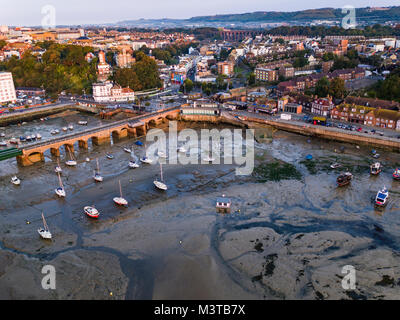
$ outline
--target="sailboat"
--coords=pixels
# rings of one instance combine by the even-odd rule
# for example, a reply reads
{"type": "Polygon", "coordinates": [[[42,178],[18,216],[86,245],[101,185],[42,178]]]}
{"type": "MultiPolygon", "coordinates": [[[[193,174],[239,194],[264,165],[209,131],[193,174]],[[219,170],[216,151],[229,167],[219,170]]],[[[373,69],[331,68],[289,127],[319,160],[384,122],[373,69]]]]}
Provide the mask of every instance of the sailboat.
{"type": "Polygon", "coordinates": [[[65,197],[66,195],[66,193],[62,183],[60,173],[58,173],[59,182],[59,186],[56,190],[55,188],[55,193],[60,197],[65,197]]]}
{"type": "Polygon", "coordinates": [[[122,197],[122,189],[121,184],[119,179],[120,195],[120,197],[114,197],[113,200],[115,203],[121,206],[126,206],[128,205],[128,201],[122,197]]]}
{"type": "Polygon", "coordinates": [[[43,228],[39,228],[38,231],[39,235],[44,239],[48,240],[52,239],[52,235],[51,232],[50,232],[45,219],[42,211],[43,228]]]}
{"type": "Polygon", "coordinates": [[[167,186],[163,181],[163,175],[162,168],[162,164],[160,163],[161,180],[161,181],[156,180],[154,181],[154,185],[159,189],[165,191],[169,188],[167,186]]]}
{"type": "Polygon", "coordinates": [[[67,145],[67,147],[71,160],[68,160],[66,163],[67,166],[76,166],[77,164],[77,163],[74,159],[71,151],[69,147],[67,145]]]}
{"type": "Polygon", "coordinates": [[[85,214],[91,218],[95,218],[96,220],[99,216],[99,211],[93,206],[88,206],[84,207],[84,210],[85,214]]]}
{"type": "Polygon", "coordinates": [[[58,164],[55,168],[55,172],[58,173],[62,173],[62,168],[60,167],[59,158],[57,158],[57,164],[58,164]]]}
{"type": "Polygon", "coordinates": [[[21,181],[20,180],[17,176],[13,176],[11,179],[11,182],[15,185],[20,185],[21,181]]]}
{"type": "Polygon", "coordinates": [[[100,175],[99,164],[98,159],[96,159],[97,163],[97,173],[95,170],[94,175],[93,177],[96,182],[101,182],[103,181],[103,177],[100,175]]]}

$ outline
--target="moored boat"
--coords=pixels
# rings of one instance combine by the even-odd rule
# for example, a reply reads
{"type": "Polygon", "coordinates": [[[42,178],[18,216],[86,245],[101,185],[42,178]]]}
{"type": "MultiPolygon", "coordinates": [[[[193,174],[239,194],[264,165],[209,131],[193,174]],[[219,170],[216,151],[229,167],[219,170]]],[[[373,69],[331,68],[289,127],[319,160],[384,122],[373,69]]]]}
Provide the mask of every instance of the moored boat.
{"type": "Polygon", "coordinates": [[[166,184],[164,183],[163,178],[162,164],[160,162],[160,177],[161,177],[160,181],[158,180],[156,180],[152,183],[154,183],[155,187],[161,190],[166,191],[168,188],[166,184]]]}
{"type": "Polygon", "coordinates": [[[88,217],[97,219],[99,216],[99,211],[95,208],[90,206],[86,206],[85,208],[84,206],[84,211],[85,213],[88,217]]]}
{"type": "Polygon", "coordinates": [[[381,207],[386,205],[389,198],[389,193],[388,189],[384,186],[381,190],[379,190],[376,196],[375,201],[375,205],[381,207]]]}
{"type": "Polygon", "coordinates": [[[39,228],[38,231],[39,234],[43,239],[48,240],[52,239],[52,235],[48,227],[45,219],[43,214],[42,212],[43,228],[39,228]]]}
{"type": "Polygon", "coordinates": [[[349,172],[345,172],[338,176],[337,181],[338,186],[344,186],[350,184],[351,180],[353,179],[353,175],[349,172]]]}
{"type": "Polygon", "coordinates": [[[342,165],[338,163],[334,163],[329,166],[333,169],[335,169],[341,167],[342,165]]]}
{"type": "Polygon", "coordinates": [[[396,168],[396,169],[393,174],[393,178],[396,180],[400,180],[400,168],[396,168]]]}
{"type": "Polygon", "coordinates": [[[20,185],[21,181],[20,180],[17,176],[13,176],[11,179],[11,182],[15,185],[20,185]]]}
{"type": "Polygon", "coordinates": [[[139,166],[136,162],[132,161],[129,161],[129,167],[133,169],[140,167],[139,166]]]}
{"type": "Polygon", "coordinates": [[[373,175],[378,175],[382,170],[382,165],[378,162],[374,163],[370,166],[370,173],[373,175]]]}
{"type": "Polygon", "coordinates": [[[140,161],[147,164],[151,164],[153,161],[153,160],[145,156],[141,158],[140,161]]]}
{"type": "Polygon", "coordinates": [[[128,205],[128,201],[124,198],[123,199],[122,193],[122,189],[120,181],[119,180],[120,196],[121,197],[114,197],[113,200],[116,204],[122,206],[126,206],[128,205]]]}

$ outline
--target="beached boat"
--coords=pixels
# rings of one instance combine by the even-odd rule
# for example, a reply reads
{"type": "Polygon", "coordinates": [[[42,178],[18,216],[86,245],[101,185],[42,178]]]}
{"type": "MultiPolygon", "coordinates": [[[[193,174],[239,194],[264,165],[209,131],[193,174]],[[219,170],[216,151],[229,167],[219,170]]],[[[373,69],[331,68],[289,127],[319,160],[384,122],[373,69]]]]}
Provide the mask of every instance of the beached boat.
{"type": "Polygon", "coordinates": [[[137,163],[133,161],[129,161],[129,168],[130,168],[134,169],[139,167],[139,163],[138,165],[137,163]]]}
{"type": "Polygon", "coordinates": [[[159,156],[157,157],[163,158],[167,158],[167,157],[166,153],[162,151],[158,151],[157,155],[159,156]]]}
{"type": "Polygon", "coordinates": [[[342,165],[338,163],[334,163],[329,166],[333,169],[335,169],[341,167],[342,165]]]}
{"type": "Polygon", "coordinates": [[[35,137],[39,140],[43,138],[42,137],[39,133],[35,135],[37,136],[35,137]]]}
{"type": "Polygon", "coordinates": [[[378,159],[380,156],[380,154],[375,154],[374,153],[373,158],[378,159]]]}
{"type": "Polygon", "coordinates": [[[386,205],[389,198],[389,193],[388,189],[384,186],[381,190],[379,190],[376,196],[375,201],[375,205],[380,206],[384,206],[386,205]]]}
{"type": "Polygon", "coordinates": [[[19,142],[16,138],[12,138],[9,142],[11,144],[18,145],[19,143],[19,142]]]}
{"type": "Polygon", "coordinates": [[[382,165],[378,162],[374,163],[370,166],[370,173],[373,175],[378,175],[382,170],[382,165]]]}
{"type": "Polygon", "coordinates": [[[101,182],[103,181],[103,177],[100,175],[99,164],[98,159],[96,159],[97,163],[97,173],[95,170],[94,175],[93,177],[96,182],[101,182]]]}
{"type": "Polygon", "coordinates": [[[62,173],[62,168],[60,167],[59,158],[57,160],[57,164],[58,164],[55,168],[55,172],[58,173],[62,173]]]}
{"type": "Polygon", "coordinates": [[[396,168],[393,174],[393,178],[396,180],[400,180],[400,168],[396,168]]]}
{"type": "Polygon", "coordinates": [[[353,175],[349,172],[345,172],[345,173],[340,174],[337,179],[337,183],[339,187],[344,186],[350,184],[351,180],[353,179],[353,175]]]}
{"type": "Polygon", "coordinates": [[[130,153],[132,152],[132,150],[126,147],[123,148],[125,152],[130,153]]]}
{"type": "Polygon", "coordinates": [[[153,161],[153,160],[145,156],[141,158],[140,161],[147,164],[151,164],[153,161]]]}
{"type": "Polygon", "coordinates": [[[56,190],[55,188],[55,193],[60,197],[66,197],[66,193],[63,185],[62,182],[60,174],[58,172],[59,186],[56,190]]]}
{"type": "Polygon", "coordinates": [[[7,142],[4,141],[0,141],[0,147],[7,147],[8,143],[7,145],[7,142]]]}
{"type": "Polygon", "coordinates": [[[72,131],[74,128],[72,124],[70,124],[69,126],[68,124],[68,129],[72,131]]]}
{"type": "Polygon", "coordinates": [[[4,137],[3,138],[5,137],[5,133],[0,133],[0,137],[4,137]]]}
{"type": "Polygon", "coordinates": [[[79,123],[77,124],[82,125],[86,125],[89,123],[86,121],[81,121],[83,120],[77,122],[79,123]]]}
{"type": "Polygon", "coordinates": [[[66,161],[66,165],[69,166],[75,166],[77,165],[77,161],[75,160],[71,151],[69,147],[67,145],[68,152],[70,156],[70,160],[66,161]]]}
{"type": "Polygon", "coordinates": [[[120,196],[121,197],[114,197],[113,200],[116,204],[122,206],[126,206],[128,205],[128,201],[127,200],[123,198],[122,193],[122,189],[120,181],[119,180],[120,196]]]}
{"type": "Polygon", "coordinates": [[[68,127],[64,127],[61,129],[65,132],[68,131],[68,127]]]}
{"type": "Polygon", "coordinates": [[[163,181],[163,174],[162,169],[162,165],[160,162],[160,177],[161,177],[160,181],[156,180],[153,182],[156,188],[160,189],[161,190],[165,191],[169,188],[167,186],[163,181]]]}
{"type": "Polygon", "coordinates": [[[20,185],[21,181],[20,180],[17,176],[13,176],[11,179],[11,183],[13,183],[15,185],[20,185]]]}
{"type": "Polygon", "coordinates": [[[44,216],[42,212],[43,227],[38,229],[38,232],[39,234],[43,239],[48,240],[52,239],[52,235],[49,229],[44,216]]]}
{"type": "Polygon", "coordinates": [[[114,156],[111,154],[107,153],[106,156],[108,159],[114,159],[114,156]]]}
{"type": "Polygon", "coordinates": [[[90,206],[86,206],[85,208],[84,206],[84,211],[85,213],[88,217],[97,219],[99,216],[99,211],[95,208],[90,206]]]}

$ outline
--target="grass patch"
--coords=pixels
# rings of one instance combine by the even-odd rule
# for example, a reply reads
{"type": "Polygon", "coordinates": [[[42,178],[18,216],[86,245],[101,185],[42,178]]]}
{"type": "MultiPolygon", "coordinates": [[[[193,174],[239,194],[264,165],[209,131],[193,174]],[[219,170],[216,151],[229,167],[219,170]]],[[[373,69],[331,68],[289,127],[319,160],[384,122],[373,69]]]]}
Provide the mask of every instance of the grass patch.
{"type": "Polygon", "coordinates": [[[288,179],[293,179],[300,180],[302,177],[301,173],[297,170],[295,166],[291,164],[283,162],[276,161],[271,163],[262,164],[256,167],[253,172],[253,176],[258,180],[256,181],[261,183],[269,181],[278,181],[288,179]]]}

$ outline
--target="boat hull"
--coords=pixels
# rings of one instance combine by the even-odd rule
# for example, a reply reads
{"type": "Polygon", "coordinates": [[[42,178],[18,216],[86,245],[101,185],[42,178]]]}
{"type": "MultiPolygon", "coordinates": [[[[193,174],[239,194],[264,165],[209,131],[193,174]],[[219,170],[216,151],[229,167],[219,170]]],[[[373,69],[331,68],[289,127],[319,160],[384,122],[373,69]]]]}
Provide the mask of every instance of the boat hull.
{"type": "Polygon", "coordinates": [[[126,206],[128,205],[128,201],[125,199],[120,197],[116,197],[113,199],[114,203],[115,203],[120,206],[126,206]]]}

